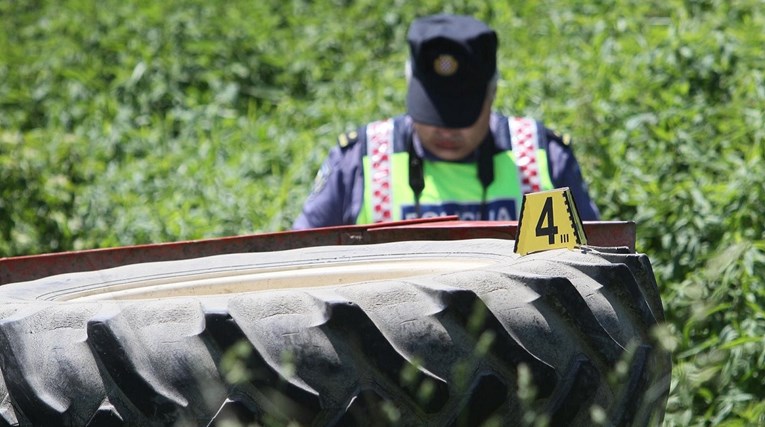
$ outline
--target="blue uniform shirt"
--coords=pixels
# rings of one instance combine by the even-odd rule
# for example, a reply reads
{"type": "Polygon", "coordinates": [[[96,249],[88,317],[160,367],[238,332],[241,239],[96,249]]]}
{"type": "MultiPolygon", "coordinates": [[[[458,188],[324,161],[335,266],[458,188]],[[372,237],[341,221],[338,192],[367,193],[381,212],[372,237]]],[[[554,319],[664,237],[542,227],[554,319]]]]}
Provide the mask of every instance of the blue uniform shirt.
{"type": "MultiPolygon", "coordinates": [[[[318,227],[355,224],[363,202],[364,181],[362,160],[364,144],[352,143],[343,147],[339,145],[334,146],[317,174],[312,193],[306,200],[301,214],[294,222],[293,229],[301,229],[318,227]]],[[[577,161],[569,145],[559,135],[544,127],[539,138],[547,138],[548,164],[553,184],[556,188],[569,187],[572,193],[582,220],[599,220],[599,211],[590,198],[577,161]]],[[[498,114],[492,113],[490,128],[493,135],[507,127],[500,125],[504,118],[498,114]]],[[[419,143],[415,137],[415,148],[425,157],[432,157],[419,143]]],[[[411,119],[404,117],[405,126],[411,126],[411,119]]]]}

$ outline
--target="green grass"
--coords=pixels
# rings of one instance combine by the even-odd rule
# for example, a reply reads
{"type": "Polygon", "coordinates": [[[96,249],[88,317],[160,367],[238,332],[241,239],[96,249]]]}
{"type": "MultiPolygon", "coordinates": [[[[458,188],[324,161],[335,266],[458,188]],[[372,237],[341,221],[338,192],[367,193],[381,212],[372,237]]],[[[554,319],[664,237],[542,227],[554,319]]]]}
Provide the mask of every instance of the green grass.
{"type": "Polygon", "coordinates": [[[505,113],[536,116],[557,130],[570,133],[592,193],[606,219],[635,220],[638,224],[638,250],[648,254],[656,270],[669,321],[663,334],[674,350],[674,371],[666,425],[752,425],[765,423],[765,311],[764,166],[765,126],[765,3],[761,0],[694,0],[594,2],[536,1],[250,1],[0,0],[0,256],[243,234],[286,229],[298,213],[318,167],[338,133],[371,120],[401,113],[404,103],[405,32],[412,17],[439,11],[475,14],[499,31],[501,79],[497,107],[505,113]]]}

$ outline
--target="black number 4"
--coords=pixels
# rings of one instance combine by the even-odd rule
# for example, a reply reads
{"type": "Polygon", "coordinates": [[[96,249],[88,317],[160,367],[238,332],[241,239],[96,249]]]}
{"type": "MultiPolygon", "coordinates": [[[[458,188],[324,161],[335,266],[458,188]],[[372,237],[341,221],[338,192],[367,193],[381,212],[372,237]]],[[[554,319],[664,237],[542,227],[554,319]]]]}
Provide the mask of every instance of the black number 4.
{"type": "Polygon", "coordinates": [[[555,244],[555,236],[558,232],[558,227],[554,225],[553,206],[553,201],[552,197],[548,197],[545,202],[539,219],[537,223],[535,231],[537,237],[548,236],[550,245],[555,244]],[[546,222],[547,226],[543,227],[546,222]]]}

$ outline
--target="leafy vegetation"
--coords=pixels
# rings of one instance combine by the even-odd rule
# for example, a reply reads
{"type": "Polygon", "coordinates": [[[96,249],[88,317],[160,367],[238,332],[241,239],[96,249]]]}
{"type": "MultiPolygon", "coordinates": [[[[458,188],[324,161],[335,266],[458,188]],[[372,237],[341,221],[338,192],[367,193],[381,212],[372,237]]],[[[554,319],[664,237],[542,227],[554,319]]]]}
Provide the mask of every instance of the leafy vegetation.
{"type": "Polygon", "coordinates": [[[554,129],[571,133],[591,191],[606,219],[635,220],[638,224],[638,249],[650,256],[661,288],[669,321],[662,336],[674,350],[674,368],[666,425],[752,425],[765,423],[765,283],[765,223],[761,214],[765,201],[765,55],[765,4],[760,0],[625,0],[614,2],[424,0],[419,2],[355,0],[202,1],[92,0],[0,0],[0,256],[252,233],[289,228],[310,188],[312,177],[338,133],[371,120],[400,113],[404,104],[405,31],[414,16],[442,11],[472,14],[490,23],[501,34],[498,110],[541,118],[554,129]]]}

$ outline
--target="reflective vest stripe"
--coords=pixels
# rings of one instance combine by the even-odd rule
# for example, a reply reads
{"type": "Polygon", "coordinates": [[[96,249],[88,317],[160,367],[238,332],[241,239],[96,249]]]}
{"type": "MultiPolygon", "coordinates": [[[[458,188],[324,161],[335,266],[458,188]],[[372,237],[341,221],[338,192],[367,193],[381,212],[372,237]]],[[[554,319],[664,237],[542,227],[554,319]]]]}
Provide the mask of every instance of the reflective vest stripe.
{"type": "MultiPolygon", "coordinates": [[[[406,151],[394,152],[394,121],[389,119],[368,124],[366,128],[366,151],[363,162],[365,184],[362,204],[356,220],[358,224],[384,222],[403,218],[404,211],[414,203],[412,193],[408,185],[407,163],[408,155],[406,151]]],[[[509,134],[512,150],[502,152],[494,156],[497,177],[504,176],[490,187],[487,203],[491,204],[501,200],[514,200],[516,212],[511,213],[517,217],[522,195],[534,191],[548,190],[553,188],[547,165],[547,154],[540,146],[537,123],[534,119],[508,117],[509,134]]],[[[480,183],[475,173],[475,163],[466,164],[425,160],[426,185],[421,201],[426,204],[443,206],[452,202],[466,206],[480,202],[480,183]],[[445,187],[433,181],[440,183],[450,183],[445,187]]]]}
{"type": "Polygon", "coordinates": [[[393,119],[370,123],[367,127],[367,155],[371,161],[373,173],[370,180],[373,206],[372,213],[372,221],[375,223],[392,220],[391,186],[391,156],[393,152],[393,119]]]}
{"type": "Polygon", "coordinates": [[[537,151],[539,147],[536,122],[535,120],[529,118],[511,117],[508,121],[511,137],[512,149],[516,159],[516,164],[518,169],[522,192],[525,194],[531,192],[539,192],[541,187],[540,182],[539,168],[537,160],[537,151]]]}

